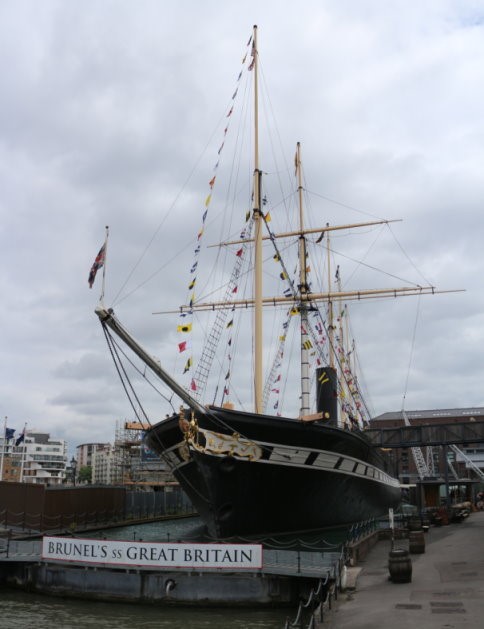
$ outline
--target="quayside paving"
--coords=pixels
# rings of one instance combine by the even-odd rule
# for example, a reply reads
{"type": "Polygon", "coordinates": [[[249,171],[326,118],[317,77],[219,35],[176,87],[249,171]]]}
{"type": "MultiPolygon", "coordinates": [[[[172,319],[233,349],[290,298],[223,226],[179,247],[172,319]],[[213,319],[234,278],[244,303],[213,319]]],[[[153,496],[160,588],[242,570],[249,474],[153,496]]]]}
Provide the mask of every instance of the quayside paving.
{"type": "MultiPolygon", "coordinates": [[[[484,511],[471,513],[463,522],[440,527],[432,527],[425,535],[425,554],[410,554],[412,565],[412,580],[408,583],[395,583],[389,580],[389,552],[391,548],[391,540],[380,540],[356,567],[347,569],[347,590],[341,593],[322,623],[317,625],[323,629],[398,629],[420,627],[427,629],[476,629],[484,625],[484,511]]],[[[395,547],[408,548],[408,540],[396,540],[395,547]]]]}

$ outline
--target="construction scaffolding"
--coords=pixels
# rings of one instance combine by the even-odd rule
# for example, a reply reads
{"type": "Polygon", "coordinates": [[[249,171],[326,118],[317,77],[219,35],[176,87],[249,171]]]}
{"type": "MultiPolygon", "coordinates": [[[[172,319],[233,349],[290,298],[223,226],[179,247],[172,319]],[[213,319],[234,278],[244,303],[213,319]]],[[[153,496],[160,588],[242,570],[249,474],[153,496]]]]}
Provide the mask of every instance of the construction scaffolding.
{"type": "Polygon", "coordinates": [[[161,485],[174,480],[166,464],[158,455],[147,448],[143,442],[144,433],[151,427],[140,422],[124,420],[116,422],[115,442],[114,447],[116,454],[116,476],[119,483],[125,485],[134,485],[147,488],[161,485]]]}

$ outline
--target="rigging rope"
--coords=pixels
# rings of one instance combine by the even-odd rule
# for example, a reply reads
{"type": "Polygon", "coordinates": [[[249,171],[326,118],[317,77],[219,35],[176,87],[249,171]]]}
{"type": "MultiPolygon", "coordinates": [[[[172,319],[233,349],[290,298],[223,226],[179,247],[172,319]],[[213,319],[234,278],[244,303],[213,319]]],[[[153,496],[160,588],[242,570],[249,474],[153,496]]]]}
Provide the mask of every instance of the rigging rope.
{"type": "MultiPolygon", "coordinates": [[[[152,430],[153,426],[148,416],[141,405],[127,374],[117,351],[117,346],[111,334],[104,323],[102,325],[105,336],[112,358],[126,394],[136,416],[139,421],[139,416],[132,399],[128,391],[127,382],[129,386],[135,398],[139,404],[145,419],[152,430]]],[[[193,485],[182,471],[177,470],[178,474],[183,477],[184,481],[191,489],[195,493],[206,503],[211,504],[209,500],[193,485]]],[[[172,469],[172,465],[165,453],[166,447],[163,443],[158,433],[154,431],[154,437],[161,447],[160,457],[164,460],[170,469],[172,469]]]]}
{"type": "Polygon", "coordinates": [[[418,294],[416,314],[414,323],[410,353],[409,360],[405,382],[403,395],[402,402],[402,411],[404,410],[406,397],[408,386],[411,367],[412,363],[415,344],[416,335],[417,327],[420,311],[420,306],[421,294],[418,294]]]}

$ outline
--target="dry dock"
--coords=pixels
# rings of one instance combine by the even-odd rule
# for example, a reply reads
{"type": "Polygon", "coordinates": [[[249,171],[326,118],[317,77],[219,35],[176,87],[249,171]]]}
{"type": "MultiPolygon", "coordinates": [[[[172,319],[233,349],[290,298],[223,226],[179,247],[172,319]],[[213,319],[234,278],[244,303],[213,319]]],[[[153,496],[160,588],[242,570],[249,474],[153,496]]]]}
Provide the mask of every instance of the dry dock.
{"type": "MultiPolygon", "coordinates": [[[[388,557],[390,541],[381,541],[376,544],[364,560],[357,567],[348,569],[348,589],[339,596],[330,613],[325,615],[321,628],[334,629],[407,629],[413,627],[424,627],[428,629],[475,629],[484,626],[484,512],[475,512],[461,523],[440,527],[431,527],[425,537],[426,549],[424,554],[412,554],[412,579],[410,583],[395,583],[389,580],[388,557]]],[[[395,545],[405,547],[405,540],[399,540],[395,545]]]]}
{"type": "Polygon", "coordinates": [[[323,594],[333,583],[339,584],[343,559],[342,551],[330,552],[275,550],[262,549],[260,545],[202,544],[169,542],[165,543],[53,537],[46,537],[42,540],[4,540],[0,547],[0,586],[14,587],[39,593],[96,600],[176,605],[235,606],[293,606],[313,589],[320,588],[323,594]]]}

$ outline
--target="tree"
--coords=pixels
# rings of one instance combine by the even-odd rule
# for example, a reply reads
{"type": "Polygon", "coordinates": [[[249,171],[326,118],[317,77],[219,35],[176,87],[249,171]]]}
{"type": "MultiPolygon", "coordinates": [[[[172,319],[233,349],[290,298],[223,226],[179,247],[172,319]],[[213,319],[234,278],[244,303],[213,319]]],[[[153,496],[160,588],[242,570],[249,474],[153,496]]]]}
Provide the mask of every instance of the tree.
{"type": "Polygon", "coordinates": [[[82,466],[79,471],[78,478],[79,482],[82,483],[91,483],[92,477],[92,470],[91,466],[82,466]]]}

